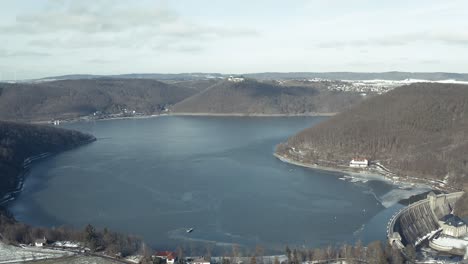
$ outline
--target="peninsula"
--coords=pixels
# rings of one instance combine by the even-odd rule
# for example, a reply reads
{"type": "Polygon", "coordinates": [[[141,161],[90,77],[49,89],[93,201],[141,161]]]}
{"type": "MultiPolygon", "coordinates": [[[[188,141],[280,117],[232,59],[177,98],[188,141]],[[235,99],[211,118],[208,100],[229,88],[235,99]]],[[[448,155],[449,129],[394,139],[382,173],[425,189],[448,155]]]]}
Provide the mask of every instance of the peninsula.
{"type": "Polygon", "coordinates": [[[277,146],[276,155],[284,160],[305,165],[352,169],[348,166],[353,158],[360,158],[369,160],[371,164],[378,164],[396,175],[406,177],[409,181],[413,178],[423,179],[436,185],[454,186],[464,190],[468,185],[467,168],[468,144],[468,85],[419,83],[397,88],[385,94],[371,98],[319,124],[300,132],[277,146]]]}

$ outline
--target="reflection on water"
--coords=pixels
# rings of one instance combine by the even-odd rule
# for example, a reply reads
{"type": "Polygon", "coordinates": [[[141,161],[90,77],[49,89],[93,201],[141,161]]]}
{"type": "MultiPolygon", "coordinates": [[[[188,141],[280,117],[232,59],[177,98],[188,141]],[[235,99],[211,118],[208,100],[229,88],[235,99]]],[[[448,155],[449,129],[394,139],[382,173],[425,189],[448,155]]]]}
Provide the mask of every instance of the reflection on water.
{"type": "Polygon", "coordinates": [[[220,248],[234,244],[250,247],[261,245],[269,251],[282,251],[285,245],[310,247],[345,241],[384,239],[386,222],[392,213],[399,208],[392,192],[396,188],[386,183],[371,178],[364,181],[339,180],[344,174],[302,168],[283,163],[272,156],[275,145],[291,135],[324,119],[319,117],[262,118],[228,117],[162,117],[149,119],[108,121],[67,124],[66,127],[92,133],[98,138],[97,142],[53,157],[35,164],[25,184],[25,190],[10,208],[18,219],[32,224],[50,226],[67,224],[80,228],[89,223],[139,235],[156,248],[174,249],[178,244],[188,247],[209,243],[220,248]],[[195,230],[190,233],[184,231],[192,226],[195,230]]]}

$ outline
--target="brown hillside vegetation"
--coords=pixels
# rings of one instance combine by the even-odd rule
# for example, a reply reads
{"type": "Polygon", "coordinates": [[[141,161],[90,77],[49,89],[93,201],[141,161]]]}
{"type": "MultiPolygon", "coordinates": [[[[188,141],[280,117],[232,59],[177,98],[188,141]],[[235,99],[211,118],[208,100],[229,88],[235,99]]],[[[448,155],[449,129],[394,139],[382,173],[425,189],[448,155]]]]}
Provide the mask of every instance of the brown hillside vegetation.
{"type": "Polygon", "coordinates": [[[403,175],[425,177],[441,179],[449,175],[449,180],[453,183],[467,180],[468,166],[468,86],[451,84],[439,84],[421,83],[398,88],[386,94],[369,99],[351,109],[303,131],[292,137],[285,143],[277,146],[277,152],[290,158],[310,163],[328,163],[345,165],[354,157],[364,157],[374,160],[379,160],[384,165],[398,173],[403,175]]]}
{"type": "Polygon", "coordinates": [[[145,79],[85,79],[80,80],[68,80],[38,83],[0,84],[0,119],[7,120],[21,120],[25,121],[38,120],[61,119],[70,118],[92,114],[96,111],[107,113],[117,113],[123,109],[134,110],[141,113],[148,114],[158,113],[166,106],[180,101],[196,93],[196,90],[178,86],[174,86],[153,80],[145,79]]]}
{"type": "Polygon", "coordinates": [[[94,140],[93,136],[74,131],[56,128],[47,126],[23,124],[0,121],[0,198],[7,192],[12,190],[17,186],[18,176],[22,169],[23,162],[25,158],[47,152],[56,152],[74,147],[86,142],[94,140]]]}
{"type": "Polygon", "coordinates": [[[362,100],[362,96],[356,93],[334,92],[323,89],[318,83],[316,87],[288,87],[246,79],[245,81],[239,82],[224,81],[209,88],[204,91],[174,105],[173,111],[177,113],[229,113],[256,114],[298,114],[338,112],[362,100]]]}
{"type": "Polygon", "coordinates": [[[173,85],[181,87],[188,88],[192,89],[198,92],[200,92],[206,89],[222,82],[223,82],[223,79],[209,79],[205,80],[192,80],[184,81],[170,80],[166,80],[163,82],[173,85]]]}

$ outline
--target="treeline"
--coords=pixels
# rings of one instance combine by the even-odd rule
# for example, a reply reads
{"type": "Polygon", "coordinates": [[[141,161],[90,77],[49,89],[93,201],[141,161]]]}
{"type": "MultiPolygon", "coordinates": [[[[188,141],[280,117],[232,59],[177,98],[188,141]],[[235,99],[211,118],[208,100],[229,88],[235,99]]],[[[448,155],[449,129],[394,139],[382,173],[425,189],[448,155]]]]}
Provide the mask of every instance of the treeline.
{"type": "MultiPolygon", "coordinates": [[[[272,257],[266,256],[263,247],[257,246],[253,249],[246,249],[243,251],[239,246],[234,245],[231,252],[227,252],[222,255],[221,260],[216,262],[223,264],[247,263],[254,264],[300,264],[305,262],[320,263],[337,263],[337,261],[343,261],[347,263],[395,263],[399,264],[403,263],[407,260],[412,261],[416,260],[416,250],[413,246],[409,245],[402,251],[398,250],[387,243],[384,244],[380,241],[374,241],[365,246],[359,241],[353,245],[346,244],[339,246],[330,246],[322,248],[294,248],[286,247],[284,253],[286,260],[278,258],[278,256],[272,257]]],[[[176,252],[180,263],[185,263],[184,258],[186,254],[183,248],[179,247],[176,252]]],[[[209,258],[211,256],[209,246],[204,253],[204,256],[209,258]]]]}
{"type": "Polygon", "coordinates": [[[92,115],[96,112],[100,116],[106,116],[114,114],[123,114],[127,111],[142,114],[158,114],[165,111],[169,108],[176,112],[201,113],[233,113],[256,114],[298,114],[339,112],[365,99],[356,92],[329,91],[324,83],[319,82],[306,85],[300,84],[288,86],[279,85],[274,82],[259,82],[252,79],[247,79],[242,82],[231,82],[217,79],[205,80],[173,81],[160,82],[152,79],[98,78],[77,79],[28,83],[0,83],[0,120],[23,121],[39,121],[58,119],[62,120],[92,115]]]}
{"type": "Polygon", "coordinates": [[[139,238],[110,231],[105,228],[102,230],[96,230],[92,225],[88,225],[82,230],[77,230],[72,228],[64,227],[52,228],[34,227],[18,222],[10,215],[3,210],[0,214],[0,235],[3,242],[11,244],[33,244],[35,240],[45,238],[51,243],[58,241],[66,241],[79,242],[82,247],[87,247],[93,252],[104,252],[112,256],[120,256],[124,257],[130,255],[138,253],[149,252],[142,240],[139,238]]]}
{"type": "Polygon", "coordinates": [[[455,80],[464,81],[468,80],[468,74],[458,73],[432,72],[403,72],[394,71],[390,72],[290,72],[286,73],[274,72],[244,74],[250,78],[261,79],[312,79],[317,78],[335,80],[374,80],[378,79],[383,80],[402,80],[409,79],[432,80],[434,81],[439,80],[455,80]]]}
{"type": "Polygon", "coordinates": [[[244,81],[238,82],[223,81],[193,96],[174,105],[173,112],[196,113],[233,113],[256,114],[297,114],[338,112],[364,99],[357,93],[330,91],[326,89],[319,83],[308,87],[304,86],[283,86],[268,82],[260,82],[250,79],[244,81]]]}
{"type": "MultiPolygon", "coordinates": [[[[57,241],[64,241],[79,242],[81,247],[87,247],[93,252],[105,253],[110,256],[121,257],[138,254],[144,256],[142,263],[164,263],[159,259],[152,258],[152,251],[140,238],[110,231],[106,228],[99,230],[89,224],[81,230],[65,227],[52,228],[34,227],[16,221],[11,215],[4,211],[0,211],[0,237],[3,242],[13,244],[32,244],[37,239],[46,238],[50,244],[57,241]]],[[[353,245],[346,244],[339,246],[330,246],[323,248],[285,248],[286,264],[299,264],[308,261],[318,263],[332,263],[338,260],[350,263],[391,263],[400,264],[407,260],[414,261],[416,257],[416,249],[409,244],[402,252],[388,244],[384,244],[380,241],[374,241],[365,246],[359,241],[353,245]]],[[[278,257],[265,257],[264,247],[258,246],[254,249],[241,249],[238,245],[234,245],[231,252],[226,252],[222,255],[221,264],[235,264],[248,256],[249,264],[280,264],[278,257]]],[[[205,249],[196,248],[193,244],[190,248],[178,247],[176,253],[179,264],[187,263],[185,257],[201,255],[211,259],[211,248],[209,244],[205,249]]]]}
{"type": "MultiPolygon", "coordinates": [[[[329,263],[338,260],[348,263],[405,263],[405,258],[401,251],[393,247],[387,243],[384,246],[381,241],[374,241],[365,246],[362,245],[359,240],[355,245],[349,245],[345,244],[340,247],[329,246],[325,248],[305,249],[294,249],[292,250],[287,246],[285,252],[289,263],[293,264],[297,264],[309,261],[314,262],[322,262],[329,263]]],[[[411,246],[407,246],[403,251],[407,259],[413,261],[416,259],[416,252],[415,248],[411,246]]],[[[260,264],[257,260],[253,263],[250,264],[260,264]]]]}
{"type": "Polygon", "coordinates": [[[176,86],[149,79],[86,79],[54,81],[37,83],[18,83],[14,84],[0,83],[0,119],[6,120],[27,121],[61,119],[73,118],[92,114],[97,111],[107,114],[121,113],[124,109],[145,114],[159,113],[168,105],[174,104],[196,93],[195,89],[186,88],[180,85],[176,86]]]}
{"type": "Polygon", "coordinates": [[[460,185],[467,182],[468,160],[468,86],[452,84],[441,84],[421,83],[398,88],[386,94],[371,98],[354,107],[315,126],[305,130],[289,138],[287,142],[277,147],[277,152],[292,159],[305,162],[332,165],[347,165],[352,158],[361,157],[379,161],[384,165],[400,174],[404,175],[442,179],[447,176],[451,183],[460,185]]]}
{"type": "Polygon", "coordinates": [[[15,189],[18,182],[18,176],[23,169],[23,162],[26,158],[43,153],[48,152],[52,153],[64,150],[81,145],[81,144],[95,140],[93,136],[81,133],[77,131],[66,130],[43,125],[34,125],[0,121],[0,171],[1,175],[0,182],[0,196],[3,197],[6,193],[15,189]]]}

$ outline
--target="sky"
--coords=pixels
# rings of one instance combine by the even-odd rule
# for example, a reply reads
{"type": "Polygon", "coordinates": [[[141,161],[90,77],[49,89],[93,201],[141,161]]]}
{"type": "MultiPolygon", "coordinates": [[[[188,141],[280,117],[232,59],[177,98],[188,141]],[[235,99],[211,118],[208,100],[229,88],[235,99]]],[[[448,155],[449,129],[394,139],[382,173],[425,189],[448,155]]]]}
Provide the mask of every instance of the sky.
{"type": "Polygon", "coordinates": [[[175,73],[196,72],[243,73],[266,72],[318,72],[341,71],[366,72],[401,71],[422,72],[468,72],[468,0],[391,0],[239,0],[235,1],[211,0],[0,0],[0,80],[26,79],[71,74],[175,73]]]}

